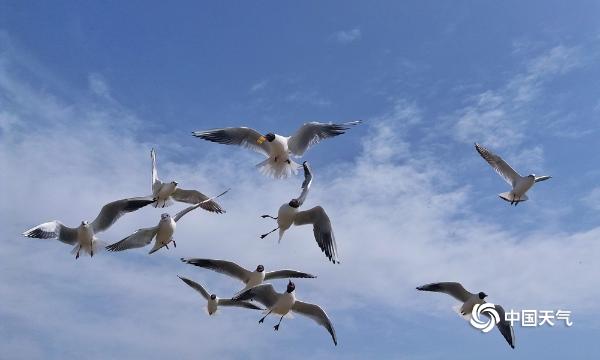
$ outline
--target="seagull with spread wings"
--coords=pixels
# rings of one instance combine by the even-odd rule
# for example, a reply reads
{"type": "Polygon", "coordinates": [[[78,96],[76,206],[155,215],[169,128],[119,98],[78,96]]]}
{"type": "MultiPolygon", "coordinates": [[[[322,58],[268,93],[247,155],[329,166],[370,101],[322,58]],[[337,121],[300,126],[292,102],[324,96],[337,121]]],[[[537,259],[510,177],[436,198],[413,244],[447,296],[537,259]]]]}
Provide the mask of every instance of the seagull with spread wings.
{"type": "MultiPolygon", "coordinates": [[[[481,305],[486,303],[484,299],[488,296],[483,291],[476,294],[471,293],[464,288],[459,282],[440,282],[438,283],[432,283],[417,287],[416,289],[422,291],[427,291],[444,293],[453,297],[461,303],[460,307],[457,309],[464,318],[467,319],[471,316],[473,309],[477,304],[481,305]]],[[[514,330],[510,322],[506,320],[505,311],[500,305],[496,304],[495,303],[494,308],[498,315],[499,319],[496,325],[500,332],[513,350],[515,346],[515,341],[514,330]]],[[[486,313],[481,313],[486,316],[491,316],[486,313]]]]}
{"type": "Polygon", "coordinates": [[[265,272],[264,266],[259,264],[255,271],[250,271],[231,261],[212,259],[190,258],[181,258],[181,261],[193,265],[218,272],[240,280],[245,286],[240,292],[240,293],[255,286],[262,284],[265,280],[297,278],[316,278],[316,276],[310,274],[288,269],[265,272]]]}
{"type": "Polygon", "coordinates": [[[174,181],[164,183],[158,178],[156,166],[156,153],[154,149],[151,149],[152,171],[152,196],[157,199],[157,200],[153,207],[164,207],[172,205],[174,201],[176,201],[191,204],[201,204],[200,207],[208,211],[218,213],[223,213],[225,212],[219,204],[211,200],[204,194],[196,190],[186,190],[178,187],[178,182],[174,181]]]}
{"type": "Polygon", "coordinates": [[[230,145],[237,145],[248,148],[265,155],[267,159],[256,165],[263,174],[277,178],[285,178],[292,174],[296,174],[299,166],[289,157],[293,156],[300,157],[312,146],[325,139],[344,134],[351,126],[358,125],[362,121],[353,121],[339,124],[312,122],[303,124],[294,135],[288,137],[272,133],[268,133],[264,135],[253,129],[245,127],[233,127],[193,132],[193,136],[213,142],[230,145]]]}
{"type": "Polygon", "coordinates": [[[536,176],[534,173],[527,176],[521,176],[507,163],[500,157],[477,143],[475,143],[475,148],[482,158],[487,161],[498,174],[512,187],[511,191],[502,193],[497,196],[515,206],[520,202],[528,200],[526,193],[535,183],[547,180],[551,178],[551,176],[536,176]]]}
{"type": "MultiPolygon", "coordinates": [[[[201,207],[203,203],[198,203],[182,210],[172,217],[167,213],[163,213],[157,226],[139,229],[131,235],[105,248],[110,251],[121,251],[136,248],[144,247],[150,244],[154,238],[156,239],[154,245],[148,254],[152,254],[163,247],[169,249],[168,244],[172,242],[175,248],[177,244],[173,238],[177,222],[185,215],[191,211],[201,207]]],[[[203,201],[210,201],[223,195],[230,190],[228,190],[214,197],[203,201]]]]}
{"type": "Polygon", "coordinates": [[[335,345],[337,346],[337,340],[334,328],[329,318],[323,309],[317,305],[304,302],[296,299],[295,294],[295,284],[289,280],[286,291],[287,292],[281,293],[276,292],[271,284],[264,284],[251,288],[232,298],[233,301],[255,300],[267,307],[267,314],[258,321],[263,324],[265,318],[271,313],[281,315],[279,322],[274,327],[275,331],[278,331],[283,317],[289,313],[292,312],[308,317],[327,329],[330,334],[335,345]]]}
{"type": "Polygon", "coordinates": [[[308,210],[299,211],[299,207],[304,203],[308,194],[312,181],[312,172],[306,161],[303,164],[305,178],[301,186],[302,191],[299,197],[281,205],[278,211],[278,216],[274,217],[270,215],[262,215],[261,218],[270,218],[277,221],[278,227],[259,237],[264,238],[275,231],[279,230],[279,241],[281,241],[283,234],[293,225],[301,225],[312,224],[314,236],[317,243],[328,259],[334,263],[339,263],[337,256],[337,247],[333,231],[330,220],[324,209],[320,206],[316,206],[308,210]]]}
{"type": "Polygon", "coordinates": [[[99,214],[93,222],[84,221],[76,228],[67,227],[57,220],[41,224],[24,232],[23,235],[27,237],[45,239],[55,238],[64,243],[74,246],[72,252],[78,259],[81,251],[92,256],[104,248],[104,243],[96,238],[96,234],[106,230],[111,226],[122,216],[127,213],[135,211],[154,202],[156,200],[145,198],[128,198],[114,201],[103,206],[99,214]]]}
{"type": "Polygon", "coordinates": [[[203,286],[198,283],[186,278],[179,276],[180,279],[192,288],[202,295],[205,300],[207,300],[207,304],[206,309],[209,315],[214,315],[217,311],[219,306],[239,307],[256,310],[265,310],[247,301],[236,301],[229,299],[222,299],[217,297],[216,294],[210,294],[203,286]]]}

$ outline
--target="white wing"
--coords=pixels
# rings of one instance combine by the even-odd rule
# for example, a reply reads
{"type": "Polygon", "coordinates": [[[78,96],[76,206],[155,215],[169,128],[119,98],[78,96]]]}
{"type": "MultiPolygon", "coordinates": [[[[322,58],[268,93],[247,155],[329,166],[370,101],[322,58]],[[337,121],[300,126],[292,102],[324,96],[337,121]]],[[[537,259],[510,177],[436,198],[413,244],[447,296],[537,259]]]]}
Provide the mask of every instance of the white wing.
{"type": "Polygon", "coordinates": [[[316,278],[316,276],[314,275],[293,270],[285,269],[284,270],[280,270],[267,272],[266,271],[264,280],[278,279],[301,278],[316,278]]]}
{"type": "Polygon", "coordinates": [[[475,147],[478,152],[484,160],[486,160],[499,175],[504,178],[506,182],[513,186],[514,186],[516,182],[521,176],[509,165],[503,160],[500,156],[496,155],[484,147],[476,143],[475,142],[475,147]]]}
{"type": "Polygon", "coordinates": [[[296,300],[292,308],[292,311],[310,318],[319,324],[327,329],[331,336],[335,345],[337,346],[337,340],[336,336],[335,331],[331,322],[327,315],[323,309],[317,305],[311,304],[296,300]]]}
{"type": "Polygon", "coordinates": [[[446,293],[447,294],[464,303],[466,301],[472,296],[474,295],[467,291],[460,283],[454,282],[441,282],[437,283],[432,283],[417,287],[417,290],[426,291],[446,293]]]}
{"type": "MultiPolygon", "coordinates": [[[[501,305],[495,304],[494,308],[499,315],[500,320],[496,325],[502,335],[508,343],[511,348],[515,349],[515,339],[514,330],[510,322],[506,320],[505,311],[501,305]]],[[[483,312],[482,314],[489,317],[488,312],[483,312]]]]}
{"type": "Polygon", "coordinates": [[[77,242],[77,229],[67,227],[58,221],[53,221],[41,224],[22,233],[25,237],[45,239],[56,238],[62,242],[71,245],[75,245],[77,242]]]}
{"type": "Polygon", "coordinates": [[[199,204],[205,210],[212,212],[219,213],[223,213],[225,212],[219,204],[212,200],[207,196],[198,191],[194,190],[184,190],[178,187],[171,196],[175,200],[181,202],[192,204],[199,204]]]}
{"type": "Polygon", "coordinates": [[[301,187],[302,191],[298,199],[297,198],[300,207],[304,202],[305,201],[307,196],[313,179],[312,172],[307,162],[305,161],[303,162],[304,176],[305,178],[303,182],[301,187]]]}
{"type": "Polygon", "coordinates": [[[271,151],[271,147],[270,143],[266,141],[259,144],[257,142],[262,135],[254,129],[243,127],[234,128],[234,127],[216,129],[205,131],[197,131],[193,132],[193,136],[217,143],[229,145],[238,145],[250,149],[269,157],[271,151]]]}
{"type": "Polygon", "coordinates": [[[553,178],[550,176],[536,176],[535,179],[536,184],[538,182],[544,181],[553,178]]]}
{"type": "Polygon", "coordinates": [[[162,183],[158,177],[157,173],[156,164],[156,156],[154,148],[151,149],[152,170],[152,182],[151,184],[152,188],[152,192],[156,197],[158,190],[162,184],[162,183]]]}
{"type": "Polygon", "coordinates": [[[154,226],[156,227],[138,229],[135,233],[117,242],[106,247],[107,250],[112,251],[121,251],[129,249],[138,248],[146,246],[151,243],[152,240],[156,235],[160,226],[154,226]]]}
{"type": "Polygon", "coordinates": [[[235,263],[230,261],[213,259],[189,258],[190,259],[181,258],[181,261],[193,265],[207,269],[233,277],[245,283],[249,282],[250,274],[251,272],[235,263]]]}
{"type": "Polygon", "coordinates": [[[178,277],[188,285],[199,293],[207,300],[210,298],[210,294],[207,292],[203,286],[189,279],[179,276],[178,277]]]}
{"type": "Polygon", "coordinates": [[[288,140],[288,147],[291,153],[297,156],[302,156],[307,149],[311,146],[318,143],[324,139],[337,136],[345,133],[350,127],[361,123],[361,121],[353,121],[340,124],[312,122],[303,124],[288,140]]]}
{"type": "Polygon", "coordinates": [[[94,233],[104,231],[114,224],[120,217],[127,213],[135,211],[154,202],[154,199],[144,198],[129,198],[111,202],[103,206],[100,212],[94,221],[91,223],[94,233]]]}
{"type": "Polygon", "coordinates": [[[294,225],[299,225],[312,224],[314,236],[317,243],[328,259],[334,263],[339,263],[337,256],[337,247],[330,220],[324,209],[320,206],[313,207],[314,208],[296,213],[294,220],[294,225]]]}
{"type": "Polygon", "coordinates": [[[272,308],[275,304],[279,298],[280,294],[276,292],[271,284],[261,284],[245,291],[233,297],[232,300],[236,301],[245,300],[255,300],[261,303],[268,308],[272,308]]]}

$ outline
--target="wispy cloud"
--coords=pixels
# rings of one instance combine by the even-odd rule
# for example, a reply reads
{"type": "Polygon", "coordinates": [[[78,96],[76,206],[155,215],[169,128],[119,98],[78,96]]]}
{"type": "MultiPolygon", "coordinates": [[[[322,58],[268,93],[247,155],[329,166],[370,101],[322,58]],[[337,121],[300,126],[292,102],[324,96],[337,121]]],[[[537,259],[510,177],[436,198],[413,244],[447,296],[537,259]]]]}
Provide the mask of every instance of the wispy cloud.
{"type": "Polygon", "coordinates": [[[268,80],[261,80],[261,81],[254,83],[250,88],[250,93],[254,93],[263,90],[267,86],[268,82],[268,80]]]}
{"type": "Polygon", "coordinates": [[[354,29],[345,30],[341,30],[334,33],[329,37],[342,44],[347,44],[355,42],[361,39],[362,38],[362,34],[360,28],[352,28],[354,29]]]}
{"type": "Polygon", "coordinates": [[[105,78],[101,74],[97,73],[92,73],[88,75],[88,82],[90,90],[96,95],[107,99],[111,99],[110,88],[105,78]]]}

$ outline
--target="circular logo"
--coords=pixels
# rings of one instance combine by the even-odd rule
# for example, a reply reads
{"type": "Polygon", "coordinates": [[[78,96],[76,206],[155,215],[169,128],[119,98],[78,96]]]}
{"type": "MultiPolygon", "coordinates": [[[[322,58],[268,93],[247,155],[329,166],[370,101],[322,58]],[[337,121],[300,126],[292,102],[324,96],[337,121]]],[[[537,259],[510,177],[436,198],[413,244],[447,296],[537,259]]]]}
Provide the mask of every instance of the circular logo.
{"type": "Polygon", "coordinates": [[[470,324],[477,329],[481,330],[482,332],[486,333],[492,330],[496,324],[498,324],[500,320],[500,316],[496,309],[494,304],[488,303],[482,304],[476,304],[473,308],[471,315],[470,324]]]}

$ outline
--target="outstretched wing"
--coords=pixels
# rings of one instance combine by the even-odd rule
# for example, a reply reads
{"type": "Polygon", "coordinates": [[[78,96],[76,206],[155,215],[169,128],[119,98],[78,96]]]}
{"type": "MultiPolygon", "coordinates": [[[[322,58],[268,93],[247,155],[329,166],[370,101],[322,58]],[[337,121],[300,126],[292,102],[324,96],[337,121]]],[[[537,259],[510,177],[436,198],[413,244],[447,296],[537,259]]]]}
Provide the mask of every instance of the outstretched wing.
{"type": "Polygon", "coordinates": [[[313,177],[311,169],[306,161],[303,162],[304,176],[304,180],[301,186],[302,190],[302,191],[298,199],[297,198],[300,207],[304,202],[308,194],[312,181],[313,177]]]}
{"type": "Polygon", "coordinates": [[[268,308],[270,308],[274,306],[278,299],[280,294],[276,292],[271,284],[261,284],[245,291],[233,297],[232,300],[236,301],[253,300],[257,301],[261,303],[268,308]]]}
{"type": "Polygon", "coordinates": [[[162,183],[158,177],[156,167],[156,156],[154,148],[151,149],[152,170],[152,182],[151,184],[152,188],[152,192],[155,196],[162,183]]]}
{"type": "Polygon", "coordinates": [[[121,251],[129,249],[138,248],[146,246],[151,243],[152,239],[156,236],[159,227],[155,225],[155,227],[139,229],[131,235],[113,244],[107,246],[106,249],[110,251],[121,251]]]}
{"type": "Polygon", "coordinates": [[[206,291],[202,285],[184,277],[178,276],[180,279],[188,285],[199,293],[207,300],[210,298],[210,294],[206,291]]]}
{"type": "MultiPolygon", "coordinates": [[[[495,304],[494,307],[499,315],[500,320],[496,326],[511,348],[515,349],[515,339],[514,330],[510,322],[506,320],[505,311],[501,305],[495,304]]],[[[487,312],[483,312],[482,314],[489,317],[489,315],[487,312]]]]}
{"type": "Polygon", "coordinates": [[[181,261],[193,265],[207,269],[233,277],[245,283],[249,280],[250,274],[251,272],[247,270],[233,262],[229,261],[212,259],[190,258],[189,259],[181,258],[181,261]]]}
{"type": "Polygon", "coordinates": [[[127,213],[135,211],[154,202],[154,199],[144,198],[130,198],[114,201],[105,205],[104,205],[97,217],[91,224],[95,234],[96,233],[104,231],[114,224],[120,217],[127,213]]]}
{"type": "Polygon", "coordinates": [[[264,155],[269,156],[271,150],[271,146],[269,142],[264,142],[258,144],[258,139],[262,136],[260,133],[253,129],[245,127],[230,127],[228,128],[215,129],[206,131],[197,131],[193,132],[193,136],[213,142],[229,145],[238,145],[246,148],[251,149],[264,155]]]}
{"type": "Polygon", "coordinates": [[[75,245],[77,241],[77,229],[67,227],[58,221],[53,221],[41,224],[22,233],[25,237],[45,239],[56,238],[60,241],[67,244],[71,245],[75,245]]]}
{"type": "Polygon", "coordinates": [[[303,124],[288,140],[288,148],[290,152],[297,156],[302,156],[307,149],[313,145],[318,143],[324,139],[337,136],[343,134],[352,126],[360,124],[362,121],[353,121],[340,124],[312,122],[303,124]]]}
{"type": "Polygon", "coordinates": [[[508,183],[513,187],[516,182],[521,176],[509,165],[499,156],[493,153],[484,147],[475,142],[475,147],[477,151],[481,156],[485,160],[489,163],[496,172],[508,183]]]}
{"type": "Polygon", "coordinates": [[[467,301],[473,295],[464,288],[460,283],[456,282],[440,282],[438,283],[432,283],[417,287],[417,290],[426,291],[446,293],[447,294],[462,302],[467,301]]]}
{"type": "Polygon", "coordinates": [[[289,270],[285,269],[286,270],[280,270],[267,272],[266,271],[264,280],[278,279],[291,278],[316,278],[316,276],[311,274],[301,272],[293,270],[289,270]]]}
{"type": "Polygon", "coordinates": [[[335,331],[331,322],[327,315],[323,309],[317,305],[311,304],[296,300],[291,310],[297,313],[308,317],[319,324],[327,329],[331,336],[335,345],[337,346],[337,340],[336,336],[335,331]]]}
{"type": "Polygon", "coordinates": [[[171,197],[175,200],[181,202],[192,204],[200,204],[200,207],[208,211],[218,213],[223,213],[225,212],[219,204],[200,192],[195,190],[186,190],[178,188],[172,193],[171,197]]]}
{"type": "Polygon", "coordinates": [[[246,301],[237,301],[230,299],[219,299],[218,301],[218,305],[221,306],[230,306],[241,307],[256,310],[264,310],[264,309],[250,302],[246,301]]]}
{"type": "Polygon", "coordinates": [[[550,176],[536,176],[535,179],[536,184],[538,182],[544,181],[553,178],[550,176]]]}
{"type": "Polygon", "coordinates": [[[299,225],[312,224],[315,240],[328,259],[334,263],[339,263],[337,256],[337,247],[330,220],[324,209],[320,206],[317,206],[305,211],[301,211],[296,214],[294,218],[294,224],[299,225]]]}

